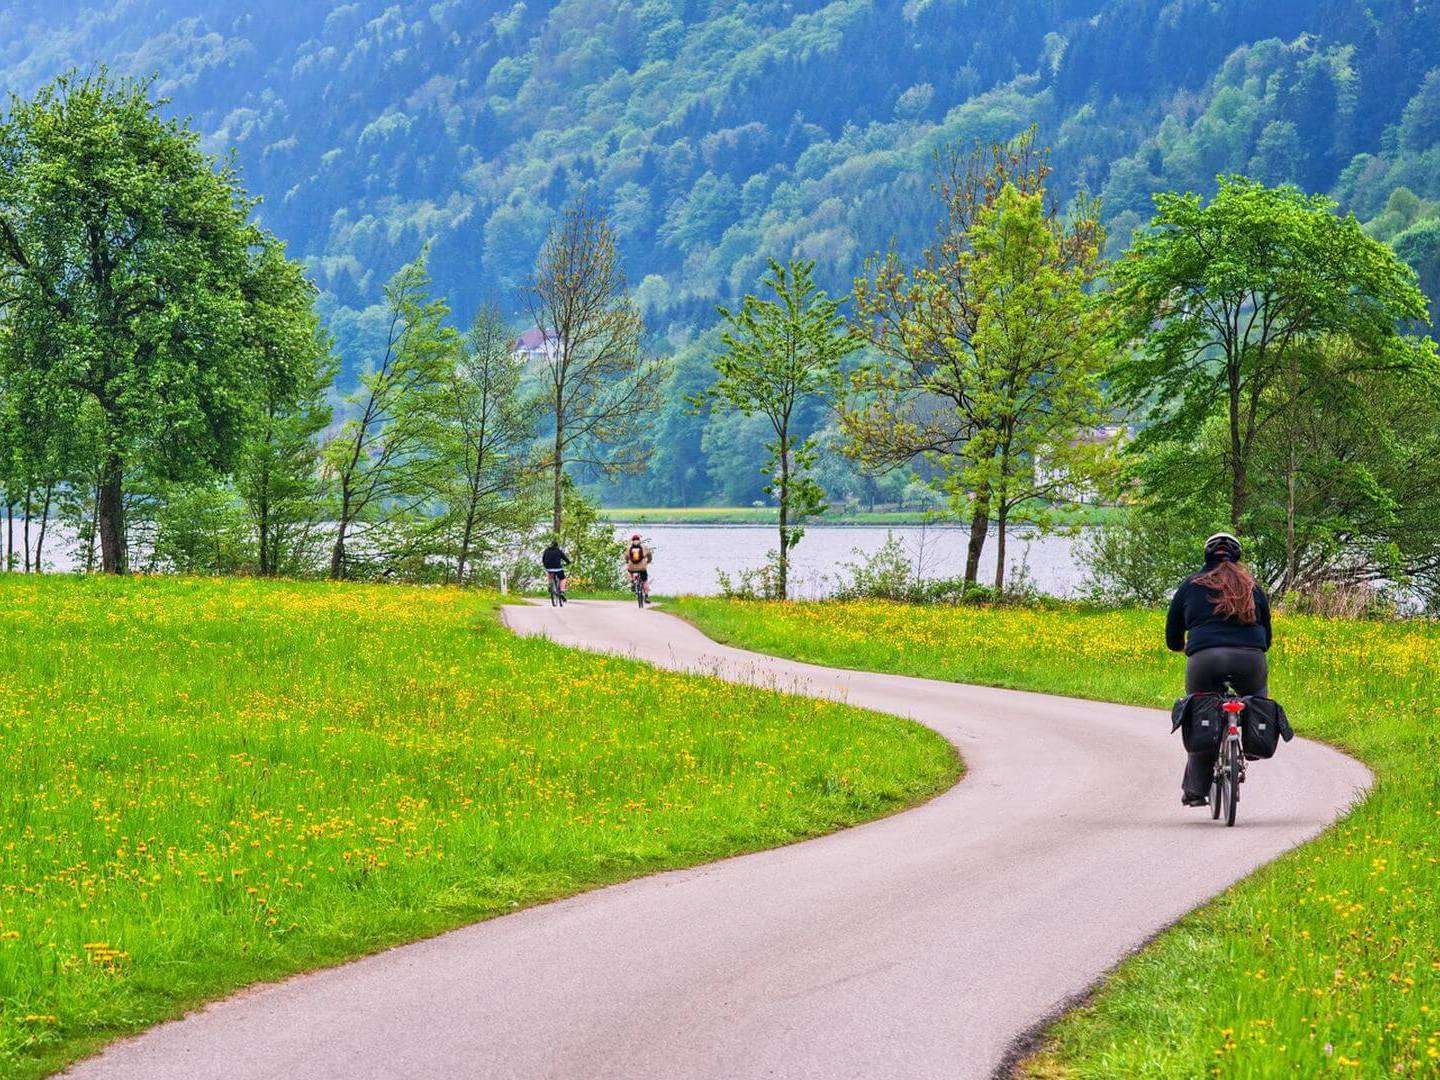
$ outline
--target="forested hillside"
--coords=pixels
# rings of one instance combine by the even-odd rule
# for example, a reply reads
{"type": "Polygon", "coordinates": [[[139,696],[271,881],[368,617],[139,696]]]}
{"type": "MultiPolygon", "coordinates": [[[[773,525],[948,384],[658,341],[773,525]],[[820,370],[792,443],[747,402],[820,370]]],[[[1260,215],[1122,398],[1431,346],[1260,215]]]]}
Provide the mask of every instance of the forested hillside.
{"type": "Polygon", "coordinates": [[[758,439],[738,421],[717,435],[678,404],[707,374],[703,332],[714,323],[714,308],[753,288],[769,256],[815,258],[822,285],[843,294],[868,255],[893,245],[912,253],[933,233],[930,159],[937,146],[1007,138],[1031,124],[1054,151],[1053,188],[1063,197],[1082,189],[1101,194],[1112,241],[1121,245],[1148,215],[1154,190],[1211,190],[1217,172],[1236,171],[1334,194],[1415,265],[1434,296],[1440,275],[1440,147],[1440,8],[1411,0],[1276,0],[1021,0],[998,5],[959,0],[527,0],[364,0],[334,5],[255,0],[216,5],[194,0],[12,0],[0,14],[0,82],[25,94],[62,69],[107,63],[119,71],[158,74],[157,86],[220,153],[234,146],[247,187],[265,198],[259,215],[310,266],[352,372],[359,326],[385,280],[430,240],[434,279],[462,321],[487,297],[520,314],[516,294],[557,211],[577,191],[590,190],[616,223],[627,270],[657,350],[676,355],[676,390],[653,468],[623,495],[648,500],[754,497],[758,439]]]}

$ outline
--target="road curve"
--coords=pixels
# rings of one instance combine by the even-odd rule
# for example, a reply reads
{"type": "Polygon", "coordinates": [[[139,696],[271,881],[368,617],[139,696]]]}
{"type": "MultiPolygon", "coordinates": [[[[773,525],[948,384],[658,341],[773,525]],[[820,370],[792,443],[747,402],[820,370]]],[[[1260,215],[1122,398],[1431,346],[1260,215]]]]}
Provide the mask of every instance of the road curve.
{"type": "Polygon", "coordinates": [[[1049,1016],[1152,934],[1272,857],[1314,835],[1349,807],[1371,780],[1364,766],[1322,745],[1298,739],[1252,770],[1235,831],[1179,805],[1180,747],[1163,714],[1150,710],[793,663],[716,645],[690,625],[659,612],[599,602],[505,610],[513,629],[571,645],[629,655],[661,666],[837,699],[919,720],[953,740],[965,757],[969,774],[950,791],[911,811],[809,842],[634,881],[503,917],[337,967],[247,992],[118,1044],[71,1070],[75,1077],[127,1080],[332,1080],[680,1078],[969,1078],[991,1076],[1015,1039],[1049,1016]]]}

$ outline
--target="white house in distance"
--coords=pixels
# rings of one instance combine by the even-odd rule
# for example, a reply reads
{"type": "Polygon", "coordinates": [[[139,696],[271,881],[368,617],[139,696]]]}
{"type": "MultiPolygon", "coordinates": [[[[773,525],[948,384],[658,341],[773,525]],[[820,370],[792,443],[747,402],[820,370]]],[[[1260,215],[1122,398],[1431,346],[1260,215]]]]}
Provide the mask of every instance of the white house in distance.
{"type": "Polygon", "coordinates": [[[512,355],[518,360],[526,364],[542,360],[552,360],[559,344],[539,328],[532,327],[520,335],[512,345],[512,355]]]}
{"type": "MultiPolygon", "coordinates": [[[[1122,424],[1105,424],[1083,431],[1071,440],[1071,446],[1088,445],[1096,446],[1113,442],[1118,447],[1134,435],[1130,426],[1122,424]]],[[[1053,492],[1056,497],[1083,503],[1099,503],[1099,493],[1088,483],[1078,484],[1062,484],[1053,492]]],[[[1037,486],[1042,486],[1063,478],[1057,475],[1042,458],[1036,461],[1035,468],[1037,486]]]]}

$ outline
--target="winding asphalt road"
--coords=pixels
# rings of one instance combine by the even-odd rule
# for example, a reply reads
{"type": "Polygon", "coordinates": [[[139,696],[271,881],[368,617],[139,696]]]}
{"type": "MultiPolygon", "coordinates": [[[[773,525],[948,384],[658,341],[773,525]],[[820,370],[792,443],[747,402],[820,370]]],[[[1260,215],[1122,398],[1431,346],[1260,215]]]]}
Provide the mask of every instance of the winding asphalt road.
{"type": "Polygon", "coordinates": [[[625,604],[583,603],[506,610],[512,628],[579,647],[616,652],[668,667],[837,699],[917,719],[956,742],[968,765],[967,777],[948,792],[906,813],[809,842],[635,881],[499,918],[342,966],[247,992],[112,1047],[72,1070],[75,1077],[115,1080],[538,1080],[749,1078],[962,1079],[993,1075],[1013,1045],[1155,932],[1274,856],[1316,834],[1349,807],[1371,780],[1364,766],[1319,744],[1298,739],[1252,770],[1234,831],[1179,805],[1180,748],[1161,712],[1037,695],[804,665],[721,647],[681,620],[625,604]]]}

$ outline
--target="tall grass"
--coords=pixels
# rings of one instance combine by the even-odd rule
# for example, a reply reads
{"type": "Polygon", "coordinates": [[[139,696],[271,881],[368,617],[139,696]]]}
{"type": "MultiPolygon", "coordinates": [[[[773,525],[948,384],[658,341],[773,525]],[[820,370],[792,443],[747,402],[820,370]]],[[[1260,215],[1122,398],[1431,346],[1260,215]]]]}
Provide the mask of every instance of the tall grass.
{"type": "MultiPolygon", "coordinates": [[[[1276,862],[1190,917],[1119,969],[1090,1004],[1061,1022],[1046,1053],[1028,1065],[1036,1077],[1291,1077],[1341,1072],[1359,1076],[1440,1075],[1440,626],[1432,622],[1381,622],[1277,616],[1270,684],[1301,733],[1339,745],[1368,762],[1378,776],[1375,790],[1356,812],[1320,839],[1276,862]]],[[[686,599],[679,610],[715,636],[751,648],[815,662],[1166,707],[1183,681],[1180,660],[1163,649],[1163,616],[1158,612],[912,606],[870,602],[784,605],[686,599]]]]}
{"type": "Polygon", "coordinates": [[[686,677],[511,636],[494,619],[495,598],[456,590],[172,579],[118,581],[0,577],[0,1076],[37,1077],[111,1035],[143,1026],[208,996],[621,878],[782,842],[858,821],[924,796],[953,778],[956,764],[944,741],[917,726],[848,708],[686,677]]]}

